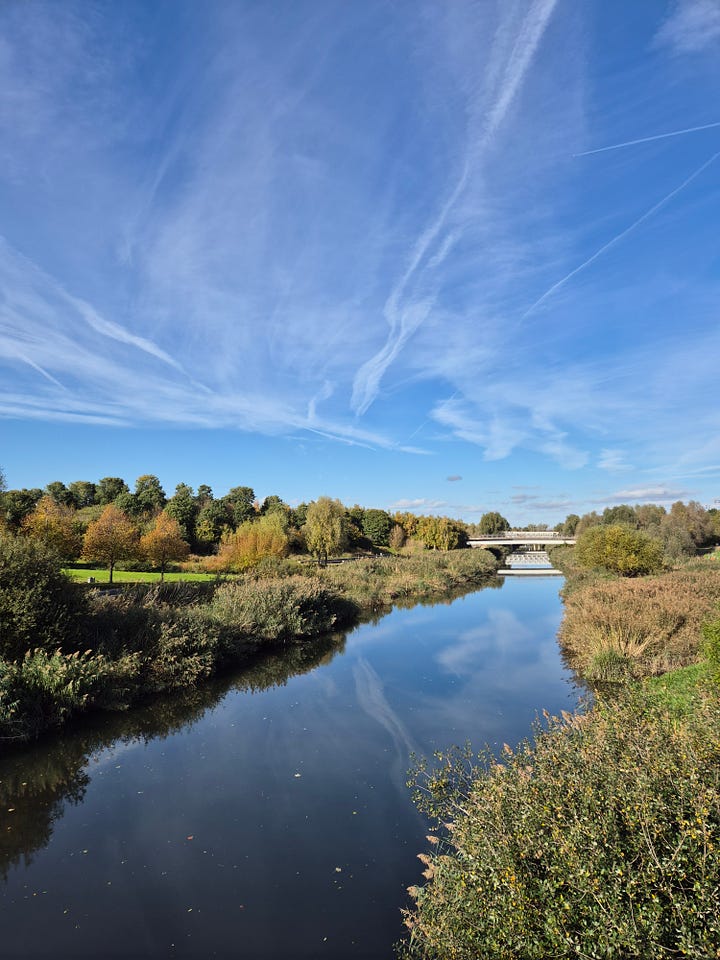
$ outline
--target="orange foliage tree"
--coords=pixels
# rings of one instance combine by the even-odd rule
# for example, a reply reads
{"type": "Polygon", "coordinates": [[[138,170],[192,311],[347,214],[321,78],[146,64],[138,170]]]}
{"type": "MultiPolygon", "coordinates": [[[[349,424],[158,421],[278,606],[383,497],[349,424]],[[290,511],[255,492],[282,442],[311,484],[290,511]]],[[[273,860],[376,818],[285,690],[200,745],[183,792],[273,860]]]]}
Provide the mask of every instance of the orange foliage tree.
{"type": "Polygon", "coordinates": [[[166,566],[169,561],[186,559],[189,552],[189,545],[182,537],[181,527],[177,520],[164,510],[156,518],[151,528],[140,540],[140,549],[142,553],[155,566],[159,566],[163,582],[166,566]]]}
{"type": "Polygon", "coordinates": [[[120,560],[138,556],[138,532],[129,517],[114,504],[106,506],[99,518],[88,526],[83,543],[83,556],[88,560],[98,562],[109,568],[109,582],[112,583],[114,566],[120,560]]]}

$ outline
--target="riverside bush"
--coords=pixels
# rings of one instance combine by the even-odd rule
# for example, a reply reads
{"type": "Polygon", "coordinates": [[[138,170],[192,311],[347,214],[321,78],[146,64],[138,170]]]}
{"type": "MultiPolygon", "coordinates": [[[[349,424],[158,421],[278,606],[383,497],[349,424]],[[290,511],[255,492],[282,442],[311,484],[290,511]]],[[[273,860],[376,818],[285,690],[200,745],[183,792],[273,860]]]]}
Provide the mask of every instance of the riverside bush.
{"type": "Polygon", "coordinates": [[[22,659],[28,650],[37,648],[52,651],[58,648],[71,652],[77,650],[80,642],[80,627],[85,608],[82,591],[61,572],[59,557],[39,541],[0,534],[0,657],[9,660],[22,659]]]}
{"type": "Polygon", "coordinates": [[[663,567],[663,548],[662,543],[644,532],[623,524],[610,524],[592,527],[581,534],[577,541],[575,549],[575,559],[580,566],[588,569],[602,568],[622,576],[631,577],[658,572],[663,567]]]}
{"type": "Polygon", "coordinates": [[[284,641],[303,638],[329,632],[353,622],[357,614],[357,608],[332,592],[320,579],[300,576],[289,577],[247,583],[239,581],[227,583],[218,588],[207,610],[217,621],[247,636],[267,641],[284,641]]]}
{"type": "Polygon", "coordinates": [[[717,899],[720,882],[720,703],[716,694],[705,693],[689,716],[668,713],[636,691],[626,701],[612,705],[600,703],[590,715],[548,719],[547,728],[537,730],[534,743],[525,742],[514,752],[507,746],[500,764],[488,752],[469,767],[459,752],[444,757],[440,769],[418,771],[415,782],[420,807],[438,820],[440,835],[432,834],[432,852],[422,856],[427,884],[410,889],[415,905],[405,914],[410,938],[399,950],[400,956],[438,960],[519,957],[529,960],[620,957],[641,960],[676,957],[715,957],[720,937],[720,916],[717,899]]]}
{"type": "Polygon", "coordinates": [[[113,662],[91,652],[66,654],[59,650],[53,652],[37,649],[26,653],[22,660],[11,662],[0,660],[0,739],[29,739],[49,728],[60,726],[73,715],[91,706],[108,705],[117,700],[121,692],[126,697],[137,670],[137,663],[128,658],[113,662]]]}

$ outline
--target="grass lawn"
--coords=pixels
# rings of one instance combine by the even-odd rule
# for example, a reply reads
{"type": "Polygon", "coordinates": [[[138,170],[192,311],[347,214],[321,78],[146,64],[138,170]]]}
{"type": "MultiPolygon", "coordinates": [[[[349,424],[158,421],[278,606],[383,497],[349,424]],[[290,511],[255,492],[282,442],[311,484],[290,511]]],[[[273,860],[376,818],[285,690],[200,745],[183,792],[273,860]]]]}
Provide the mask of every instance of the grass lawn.
{"type": "MultiPolygon", "coordinates": [[[[92,576],[98,583],[109,583],[109,571],[105,568],[79,568],[64,568],[64,573],[76,581],[85,582],[92,576]]],[[[113,583],[160,582],[160,572],[119,571],[115,570],[113,574],[113,583]]],[[[164,578],[166,582],[191,581],[213,581],[217,578],[215,574],[182,572],[167,572],[164,578]]]]}

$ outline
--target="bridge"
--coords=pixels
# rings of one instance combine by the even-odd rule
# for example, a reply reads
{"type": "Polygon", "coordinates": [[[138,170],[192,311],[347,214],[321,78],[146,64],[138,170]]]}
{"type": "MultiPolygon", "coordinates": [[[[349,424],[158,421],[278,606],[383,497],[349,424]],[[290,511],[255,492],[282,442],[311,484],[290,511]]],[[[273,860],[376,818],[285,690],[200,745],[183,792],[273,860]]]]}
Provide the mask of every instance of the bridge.
{"type": "Polygon", "coordinates": [[[469,546],[496,550],[500,547],[511,550],[506,559],[506,567],[497,571],[498,576],[517,575],[527,576],[558,575],[562,576],[562,572],[554,568],[547,552],[548,547],[565,544],[574,545],[577,538],[565,536],[554,531],[506,531],[491,536],[472,538],[468,541],[469,546]]]}
{"type": "Polygon", "coordinates": [[[576,538],[563,535],[554,531],[525,531],[512,530],[481,537],[472,537],[467,541],[470,547],[488,548],[495,547],[508,547],[512,548],[525,547],[544,547],[567,544],[573,546],[576,542],[576,538]]]}

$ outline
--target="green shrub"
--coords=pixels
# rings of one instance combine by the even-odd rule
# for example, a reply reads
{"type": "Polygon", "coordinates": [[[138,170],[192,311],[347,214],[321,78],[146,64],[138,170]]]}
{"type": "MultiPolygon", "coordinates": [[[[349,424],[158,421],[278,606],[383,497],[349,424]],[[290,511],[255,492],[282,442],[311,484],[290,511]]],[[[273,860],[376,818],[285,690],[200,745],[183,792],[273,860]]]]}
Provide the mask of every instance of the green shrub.
{"type": "Polygon", "coordinates": [[[210,613],[220,622],[250,637],[271,641],[315,636],[349,624],[357,616],[357,609],[334,593],[319,579],[299,576],[247,583],[240,581],[226,583],[218,589],[209,607],[210,613]]]}
{"type": "Polygon", "coordinates": [[[207,678],[214,672],[219,658],[220,642],[220,627],[200,610],[195,608],[187,608],[179,611],[166,612],[159,624],[159,633],[155,648],[146,660],[144,675],[146,687],[154,692],[188,686],[207,678]]]}
{"type": "Polygon", "coordinates": [[[40,648],[51,651],[60,648],[68,653],[79,649],[82,616],[85,611],[82,589],[73,584],[61,571],[59,558],[53,551],[38,541],[0,534],[0,657],[9,660],[22,659],[28,650],[40,648]]]}
{"type": "Polygon", "coordinates": [[[60,726],[75,714],[101,702],[110,688],[133,672],[135,666],[126,662],[112,664],[105,657],[84,653],[66,654],[59,650],[53,652],[37,649],[26,653],[22,660],[10,663],[0,660],[0,738],[25,739],[35,737],[48,728],[60,726]]]}
{"type": "Polygon", "coordinates": [[[588,569],[602,568],[623,576],[631,577],[660,571],[663,565],[663,549],[661,543],[644,532],[622,524],[608,524],[589,528],[578,539],[575,550],[575,559],[580,566],[588,569]]]}
{"type": "Polygon", "coordinates": [[[439,769],[417,773],[420,806],[441,824],[430,853],[424,856],[426,885],[411,890],[415,905],[405,914],[411,937],[400,950],[401,956],[450,960],[517,957],[525,960],[627,958],[714,957],[720,938],[720,913],[716,905],[720,880],[720,700],[706,694],[687,717],[668,712],[638,693],[622,704],[600,705],[587,717],[550,718],[547,729],[537,731],[534,744],[524,743],[514,753],[508,746],[500,764],[486,752],[480,766],[467,764],[467,756],[450,754],[439,769]]]}

